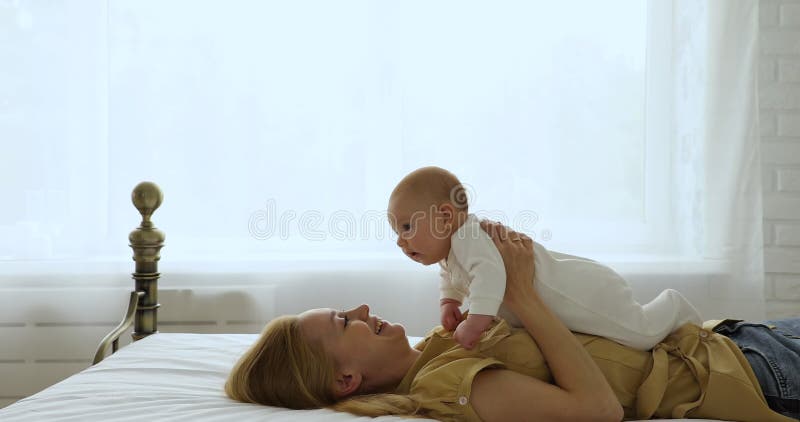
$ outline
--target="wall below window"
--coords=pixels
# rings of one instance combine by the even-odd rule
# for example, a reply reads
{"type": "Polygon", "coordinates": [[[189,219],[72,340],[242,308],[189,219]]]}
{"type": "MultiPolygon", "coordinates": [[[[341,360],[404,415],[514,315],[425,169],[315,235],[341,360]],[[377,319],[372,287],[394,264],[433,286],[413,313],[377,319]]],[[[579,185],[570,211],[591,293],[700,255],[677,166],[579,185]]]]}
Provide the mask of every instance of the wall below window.
{"type": "Polygon", "coordinates": [[[764,249],[767,314],[770,319],[800,315],[800,0],[760,0],[760,117],[763,178],[764,249]]]}

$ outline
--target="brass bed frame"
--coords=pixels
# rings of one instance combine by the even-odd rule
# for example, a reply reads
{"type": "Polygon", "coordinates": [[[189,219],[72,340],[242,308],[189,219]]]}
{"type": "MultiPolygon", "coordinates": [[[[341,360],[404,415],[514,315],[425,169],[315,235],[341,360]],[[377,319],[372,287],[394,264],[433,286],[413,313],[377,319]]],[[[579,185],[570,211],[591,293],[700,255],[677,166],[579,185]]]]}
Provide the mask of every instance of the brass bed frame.
{"type": "Polygon", "coordinates": [[[101,340],[93,361],[93,365],[98,363],[104,359],[107,350],[110,344],[113,353],[119,349],[119,338],[134,324],[132,336],[134,342],[157,332],[157,311],[159,307],[157,296],[157,282],[160,276],[158,269],[158,262],[160,258],[160,251],[164,244],[165,234],[154,226],[151,220],[151,216],[163,201],[163,193],[155,183],[149,182],[141,182],[132,191],[132,202],[142,216],[142,220],[139,226],[131,232],[129,236],[130,246],[133,250],[133,259],[135,263],[135,272],[131,274],[135,282],[135,290],[131,292],[128,306],[124,319],[110,332],[101,340]]]}

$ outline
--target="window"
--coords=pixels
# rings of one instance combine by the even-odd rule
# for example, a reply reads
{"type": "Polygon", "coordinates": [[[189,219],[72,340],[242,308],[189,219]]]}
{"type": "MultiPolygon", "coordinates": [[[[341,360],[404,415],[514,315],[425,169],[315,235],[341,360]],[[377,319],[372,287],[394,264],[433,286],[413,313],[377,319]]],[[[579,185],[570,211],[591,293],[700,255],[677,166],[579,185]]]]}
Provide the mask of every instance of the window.
{"type": "Polygon", "coordinates": [[[164,189],[165,200],[153,221],[166,232],[170,254],[225,257],[340,253],[395,254],[394,236],[383,216],[389,191],[407,171],[431,163],[450,169],[469,185],[473,210],[531,233],[550,247],[575,252],[664,253],[669,227],[669,134],[658,106],[670,94],[655,53],[669,43],[653,20],[659,5],[633,0],[599,2],[422,2],[293,2],[145,1],[123,0],[99,4],[28,3],[12,6],[17,25],[4,31],[15,41],[1,48],[19,60],[5,70],[0,86],[8,99],[0,110],[0,132],[5,148],[3,190],[19,204],[0,210],[0,259],[46,259],[129,254],[123,239],[139,220],[127,199],[133,186],[141,180],[153,180],[164,189]]]}

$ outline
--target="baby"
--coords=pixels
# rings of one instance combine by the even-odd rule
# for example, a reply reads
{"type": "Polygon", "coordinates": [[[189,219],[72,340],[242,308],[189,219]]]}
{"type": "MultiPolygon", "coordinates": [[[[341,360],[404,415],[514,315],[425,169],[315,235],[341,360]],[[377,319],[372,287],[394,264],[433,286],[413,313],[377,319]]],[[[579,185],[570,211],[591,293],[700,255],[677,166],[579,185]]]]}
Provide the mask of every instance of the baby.
{"type": "MultiPolygon", "coordinates": [[[[465,348],[471,349],[496,316],[504,317],[512,326],[521,327],[519,320],[501,306],[505,290],[506,275],[502,258],[489,236],[480,228],[478,219],[469,213],[464,189],[455,175],[439,167],[425,167],[414,171],[402,179],[391,194],[388,207],[389,221],[398,236],[397,244],[409,258],[424,265],[439,263],[441,267],[440,305],[442,325],[449,330],[455,329],[454,338],[465,348]],[[469,297],[470,307],[467,318],[463,320],[459,308],[465,297],[469,297]]],[[[609,267],[592,260],[547,250],[544,246],[534,241],[534,286],[539,295],[572,331],[602,336],[640,350],[649,350],[675,329],[687,322],[702,324],[699,312],[678,292],[668,288],[647,304],[641,305],[633,299],[632,291],[626,281],[609,267]]]]}

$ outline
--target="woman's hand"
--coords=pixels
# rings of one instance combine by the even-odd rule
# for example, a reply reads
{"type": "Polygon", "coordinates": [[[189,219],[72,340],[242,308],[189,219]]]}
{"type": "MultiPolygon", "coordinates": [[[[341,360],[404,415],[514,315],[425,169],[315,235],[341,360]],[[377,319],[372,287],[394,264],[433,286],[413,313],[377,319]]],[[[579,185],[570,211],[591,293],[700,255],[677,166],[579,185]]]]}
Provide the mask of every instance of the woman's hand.
{"type": "Polygon", "coordinates": [[[501,255],[503,259],[507,276],[504,302],[514,313],[521,304],[529,303],[536,295],[533,284],[535,270],[534,265],[533,242],[529,236],[511,230],[499,223],[484,220],[480,222],[482,229],[490,236],[501,255]]]}
{"type": "Polygon", "coordinates": [[[540,381],[506,370],[481,371],[473,382],[472,399],[475,410],[483,420],[579,420],[621,421],[624,413],[619,401],[598,367],[579,341],[547,306],[536,293],[533,286],[534,266],[532,240],[527,236],[509,230],[500,224],[482,221],[481,226],[493,240],[503,258],[507,275],[506,289],[504,302],[519,319],[542,353],[553,376],[555,385],[548,385],[540,381]],[[535,406],[530,406],[530,397],[539,397],[535,406]]]}

